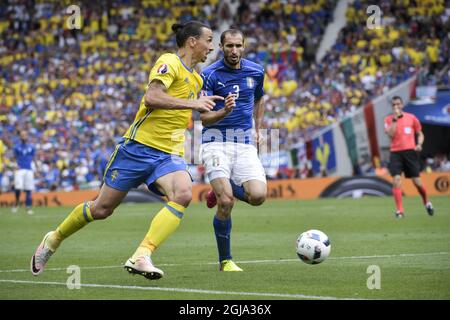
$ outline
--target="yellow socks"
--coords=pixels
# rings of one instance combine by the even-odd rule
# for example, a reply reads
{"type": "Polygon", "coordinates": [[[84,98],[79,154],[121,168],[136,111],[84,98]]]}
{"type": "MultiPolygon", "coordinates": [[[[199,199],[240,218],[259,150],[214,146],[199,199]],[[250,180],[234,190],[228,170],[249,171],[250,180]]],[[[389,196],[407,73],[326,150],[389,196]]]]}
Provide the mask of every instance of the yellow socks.
{"type": "Polygon", "coordinates": [[[133,260],[140,256],[149,255],[177,229],[180,223],[184,213],[185,207],[176,203],[171,201],[171,202],[166,203],[165,207],[161,209],[151,222],[150,228],[144,239],[132,257],[133,260]]]}
{"type": "Polygon", "coordinates": [[[47,238],[46,243],[50,249],[50,250],[55,251],[63,240],[79,230],[83,227],[90,222],[94,220],[91,214],[89,201],[79,205],[69,214],[69,215],[57,228],[53,234],[47,238]]]}
{"type": "MultiPolygon", "coordinates": [[[[186,207],[171,201],[166,204],[157,214],[152,221],[148,232],[138,248],[137,249],[132,258],[135,259],[140,256],[144,256],[149,255],[175,231],[178,227],[186,207]]],[[[77,206],[69,215],[46,240],[46,243],[50,249],[50,250],[55,251],[59,246],[62,241],[94,220],[91,214],[90,207],[90,203],[86,202],[77,206]]]]}
{"type": "Polygon", "coordinates": [[[50,250],[54,252],[58,248],[60,244],[64,239],[58,230],[57,230],[51,234],[46,240],[46,243],[50,250]]]}

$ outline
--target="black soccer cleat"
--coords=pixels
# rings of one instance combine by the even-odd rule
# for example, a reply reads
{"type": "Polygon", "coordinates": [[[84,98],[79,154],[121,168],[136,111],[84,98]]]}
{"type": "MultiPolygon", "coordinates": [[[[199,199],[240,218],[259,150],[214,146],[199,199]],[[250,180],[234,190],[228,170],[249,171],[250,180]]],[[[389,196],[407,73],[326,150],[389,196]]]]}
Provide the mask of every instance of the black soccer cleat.
{"type": "Polygon", "coordinates": [[[434,214],[434,209],[431,202],[428,202],[425,207],[426,207],[427,212],[429,216],[433,216],[434,214]]]}
{"type": "Polygon", "coordinates": [[[399,219],[404,218],[404,216],[403,212],[396,212],[395,215],[396,218],[399,219]]]}

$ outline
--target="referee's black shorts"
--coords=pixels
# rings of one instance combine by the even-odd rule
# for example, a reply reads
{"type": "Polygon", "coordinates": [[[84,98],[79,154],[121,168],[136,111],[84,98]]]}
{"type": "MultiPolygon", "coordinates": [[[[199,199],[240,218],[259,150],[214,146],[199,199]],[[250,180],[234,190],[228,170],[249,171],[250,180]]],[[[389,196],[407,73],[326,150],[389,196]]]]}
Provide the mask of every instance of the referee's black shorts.
{"type": "Polygon", "coordinates": [[[406,150],[402,151],[390,152],[390,159],[388,167],[391,176],[393,177],[397,175],[401,175],[403,171],[406,178],[414,178],[419,177],[420,173],[420,165],[419,154],[414,150],[406,150]]]}

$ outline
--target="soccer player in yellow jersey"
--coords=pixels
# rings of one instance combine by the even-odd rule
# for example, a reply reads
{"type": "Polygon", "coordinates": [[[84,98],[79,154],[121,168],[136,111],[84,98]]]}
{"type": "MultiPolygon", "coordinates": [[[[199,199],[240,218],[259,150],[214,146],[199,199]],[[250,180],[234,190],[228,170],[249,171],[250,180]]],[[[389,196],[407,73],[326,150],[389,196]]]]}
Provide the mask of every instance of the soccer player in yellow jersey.
{"type": "Polygon", "coordinates": [[[47,233],[31,259],[31,270],[33,275],[39,275],[43,271],[46,264],[61,242],[90,222],[107,218],[121,202],[130,189],[144,183],[153,191],[166,196],[169,200],[153,219],[148,232],[133,255],[127,260],[124,267],[128,272],[142,275],[149,279],[160,279],[164,273],[153,265],[151,255],[177,228],[184,213],[192,198],[191,186],[192,182],[183,158],[184,132],[187,127],[193,109],[202,112],[210,111],[215,105],[215,100],[225,98],[218,96],[199,96],[203,83],[202,79],[193,68],[198,63],[206,61],[207,56],[213,49],[211,28],[197,21],[191,21],[184,24],[175,24],[171,27],[175,33],[178,50],[176,54],[168,53],[162,55],[153,67],[150,73],[148,86],[134,121],[115,150],[111,157],[104,175],[104,182],[96,200],[83,203],[77,206],[55,230],[47,233]]]}

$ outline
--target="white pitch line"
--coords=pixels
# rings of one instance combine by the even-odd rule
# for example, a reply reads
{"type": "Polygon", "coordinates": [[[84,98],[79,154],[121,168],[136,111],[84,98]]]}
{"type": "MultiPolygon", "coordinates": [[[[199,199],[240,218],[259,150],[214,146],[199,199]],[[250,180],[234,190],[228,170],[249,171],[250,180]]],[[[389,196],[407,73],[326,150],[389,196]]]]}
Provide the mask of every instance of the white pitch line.
{"type": "MultiPolygon", "coordinates": [[[[360,300],[362,299],[347,298],[343,298],[328,296],[305,295],[301,294],[288,294],[276,293],[254,292],[244,292],[226,291],[208,290],[200,289],[180,288],[158,287],[129,286],[106,284],[80,284],[81,287],[92,288],[122,289],[152,291],[162,291],[184,293],[210,294],[213,295],[226,295],[249,296],[255,296],[277,298],[309,299],[326,300],[360,300]]],[[[0,279],[0,282],[6,283],[27,284],[54,285],[67,286],[67,283],[61,282],[36,281],[12,280],[0,279]]]]}
{"type": "MultiPolygon", "coordinates": [[[[329,256],[328,260],[338,260],[361,259],[388,258],[405,257],[427,256],[434,255],[449,255],[450,252],[432,252],[428,253],[405,253],[401,254],[381,255],[359,256],[330,257],[329,256]]],[[[236,261],[236,263],[243,264],[273,263],[294,262],[300,261],[298,258],[296,259],[286,259],[248,260],[236,261]]],[[[158,264],[159,267],[186,266],[216,265],[219,262],[206,262],[202,263],[194,263],[172,264],[158,264]]],[[[81,268],[85,270],[106,269],[120,268],[124,265],[111,265],[109,266],[86,266],[81,268]]],[[[11,269],[9,270],[0,270],[0,274],[1,273],[29,272],[29,269],[11,269]]],[[[46,268],[45,271],[60,271],[68,269],[60,267],[61,268],[46,268]]]]}
{"type": "Polygon", "coordinates": [[[381,255],[363,256],[359,256],[339,257],[331,257],[327,259],[335,259],[333,260],[342,259],[363,259],[382,258],[386,258],[407,257],[416,257],[420,256],[439,255],[446,255],[450,254],[450,252],[432,252],[428,253],[405,253],[401,254],[381,255]]]}

